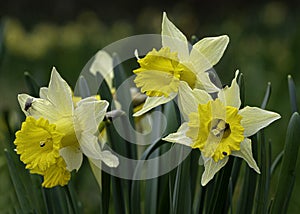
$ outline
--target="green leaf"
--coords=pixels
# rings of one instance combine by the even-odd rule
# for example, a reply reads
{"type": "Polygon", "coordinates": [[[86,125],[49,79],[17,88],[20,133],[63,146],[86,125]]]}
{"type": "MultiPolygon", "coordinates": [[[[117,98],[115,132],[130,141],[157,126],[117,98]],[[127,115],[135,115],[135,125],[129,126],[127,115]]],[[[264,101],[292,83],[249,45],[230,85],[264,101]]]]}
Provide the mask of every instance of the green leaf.
{"type": "Polygon", "coordinates": [[[269,81],[267,87],[263,101],[261,105],[261,108],[264,109],[265,109],[270,97],[271,93],[271,84],[269,81]]]}
{"type": "Polygon", "coordinates": [[[13,159],[11,155],[8,151],[7,149],[3,150],[7,160],[8,167],[10,174],[11,179],[17,196],[20,207],[24,213],[33,213],[33,208],[29,205],[31,205],[29,198],[29,194],[27,193],[23,183],[22,182],[20,175],[19,177],[19,172],[18,172],[13,159]]]}
{"type": "MultiPolygon", "coordinates": [[[[240,197],[238,198],[237,209],[236,213],[251,214],[253,210],[253,208],[255,193],[258,175],[257,174],[254,170],[247,166],[245,168],[245,172],[243,182],[241,189],[240,197]]],[[[258,155],[257,141],[256,136],[251,137],[252,146],[252,150],[254,159],[257,159],[258,155]]]]}
{"type": "Polygon", "coordinates": [[[277,188],[276,194],[273,202],[272,209],[272,213],[276,214],[279,213],[286,213],[291,195],[293,188],[295,180],[295,170],[297,159],[299,147],[300,131],[300,117],[298,112],[294,112],[290,120],[288,125],[285,143],[284,152],[278,183],[277,188]]]}
{"type": "MultiPolygon", "coordinates": [[[[260,153],[259,163],[261,174],[258,180],[258,184],[256,196],[256,213],[266,213],[268,209],[268,199],[270,184],[271,175],[270,174],[270,166],[271,152],[269,148],[270,148],[265,141],[264,130],[261,130],[261,131],[257,133],[258,145],[260,153]]],[[[269,100],[271,93],[271,84],[269,81],[267,87],[265,94],[261,107],[263,109],[265,109],[269,100]]]]}
{"type": "Polygon", "coordinates": [[[273,175],[275,171],[279,165],[279,164],[282,160],[284,152],[285,151],[281,151],[276,157],[273,162],[270,169],[271,175],[273,175]]]}
{"type": "Polygon", "coordinates": [[[111,176],[105,172],[103,170],[102,173],[102,185],[101,194],[101,198],[102,214],[108,214],[109,212],[109,204],[110,200],[111,184],[110,186],[111,180],[111,176]]]}
{"type": "Polygon", "coordinates": [[[78,80],[78,88],[80,97],[85,98],[91,96],[90,90],[88,86],[88,84],[85,78],[83,77],[85,76],[80,76],[78,80]]]}
{"type": "Polygon", "coordinates": [[[243,73],[240,73],[238,77],[237,83],[238,83],[240,90],[240,94],[241,104],[240,108],[242,108],[246,105],[244,105],[245,101],[245,86],[244,77],[243,73]]]}
{"type": "Polygon", "coordinates": [[[298,112],[297,102],[296,95],[296,90],[295,85],[293,79],[291,75],[288,75],[288,87],[289,89],[290,101],[292,113],[297,112],[298,112]]]}
{"type": "MultiPolygon", "coordinates": [[[[173,195],[173,212],[176,214],[187,213],[187,214],[191,213],[192,209],[192,203],[191,205],[192,200],[191,195],[191,180],[189,174],[190,176],[190,154],[177,168],[177,170],[174,188],[173,195]]],[[[181,151],[186,148],[183,145],[181,151]]],[[[177,155],[182,155],[182,153],[177,155]]]]}
{"type": "Polygon", "coordinates": [[[257,192],[256,199],[257,206],[256,209],[256,213],[267,213],[268,207],[268,199],[270,184],[270,151],[268,151],[267,147],[269,148],[266,143],[265,141],[264,132],[262,129],[257,135],[258,136],[257,138],[259,139],[258,144],[260,148],[260,163],[259,163],[261,174],[259,177],[258,182],[257,192]]]}
{"type": "Polygon", "coordinates": [[[206,203],[205,207],[207,207],[207,213],[223,213],[228,211],[228,201],[228,195],[229,197],[228,190],[228,186],[233,165],[233,157],[230,157],[226,165],[218,172],[216,176],[213,180],[213,182],[210,182],[210,186],[207,191],[212,191],[212,195],[207,195],[206,203]]]}

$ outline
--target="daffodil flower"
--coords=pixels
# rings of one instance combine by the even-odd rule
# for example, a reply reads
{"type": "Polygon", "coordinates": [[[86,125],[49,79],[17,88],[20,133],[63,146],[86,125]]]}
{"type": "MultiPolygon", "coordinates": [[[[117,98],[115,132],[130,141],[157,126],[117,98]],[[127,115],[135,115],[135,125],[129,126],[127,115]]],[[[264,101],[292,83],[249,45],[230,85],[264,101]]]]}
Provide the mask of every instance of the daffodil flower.
{"type": "Polygon", "coordinates": [[[71,177],[70,172],[75,169],[77,171],[81,166],[84,154],[88,157],[91,162],[100,168],[102,161],[110,167],[116,167],[119,163],[117,157],[107,150],[102,150],[98,137],[98,127],[105,115],[108,105],[108,101],[98,100],[94,97],[88,97],[79,101],[76,105],[73,102],[71,89],[67,83],[61,77],[54,67],[53,68],[48,88],[43,86],[40,90],[40,98],[35,98],[26,94],[22,94],[18,95],[18,100],[21,107],[26,116],[26,120],[22,124],[21,130],[16,132],[16,138],[14,142],[16,146],[16,151],[20,156],[21,160],[32,173],[40,174],[44,177],[44,181],[42,185],[49,188],[58,185],[66,185],[71,177]]]}
{"type": "Polygon", "coordinates": [[[210,92],[216,92],[220,89],[214,85],[210,79],[207,71],[213,67],[221,58],[227,46],[229,39],[226,35],[215,37],[210,37],[204,38],[192,46],[188,42],[185,36],[167,17],[166,13],[163,13],[162,28],[161,37],[162,35],[162,47],[159,51],[154,49],[147,54],[144,58],[137,60],[141,67],[133,71],[137,75],[134,81],[141,91],[149,96],[146,101],[142,109],[134,114],[134,116],[138,116],[146,112],[159,105],[166,103],[175,98],[178,93],[181,93],[181,82],[185,82],[192,88],[200,88],[210,92]]]}
{"type": "Polygon", "coordinates": [[[252,152],[251,141],[248,137],[254,134],[261,129],[267,126],[274,121],[280,118],[280,114],[255,107],[251,107],[247,106],[239,110],[241,104],[239,87],[236,80],[238,74],[238,70],[232,82],[230,87],[226,87],[218,92],[218,98],[214,99],[204,90],[196,89],[192,90],[186,83],[181,83],[186,96],[179,96],[182,105],[179,107],[186,121],[179,127],[178,131],[167,136],[164,140],[171,142],[179,143],[201,151],[201,158],[203,158],[205,170],[202,176],[201,183],[204,187],[214,176],[227,162],[230,155],[243,158],[248,164],[252,168],[258,173],[261,173],[253,157],[252,152]]]}

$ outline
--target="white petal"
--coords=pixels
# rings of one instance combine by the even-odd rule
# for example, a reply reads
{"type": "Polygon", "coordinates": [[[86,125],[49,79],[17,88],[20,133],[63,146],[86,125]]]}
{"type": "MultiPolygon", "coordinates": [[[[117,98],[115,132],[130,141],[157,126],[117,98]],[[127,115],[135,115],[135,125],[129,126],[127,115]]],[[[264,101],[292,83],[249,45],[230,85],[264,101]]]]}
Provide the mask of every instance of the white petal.
{"type": "Polygon", "coordinates": [[[219,92],[218,95],[218,96],[223,103],[227,106],[231,106],[236,108],[239,109],[241,104],[240,95],[240,91],[239,86],[237,83],[237,77],[239,73],[238,69],[235,74],[235,78],[233,79],[230,87],[226,87],[219,92]]]}
{"type": "Polygon", "coordinates": [[[213,37],[209,37],[201,39],[200,41],[193,45],[193,48],[201,52],[208,60],[211,64],[212,66],[218,63],[218,62],[222,56],[229,42],[229,37],[226,35],[222,35],[224,36],[213,37]]]}
{"type": "Polygon", "coordinates": [[[48,91],[48,97],[49,101],[53,103],[60,112],[65,115],[72,114],[73,112],[73,108],[72,93],[71,89],[64,79],[61,78],[61,77],[54,67],[53,67],[49,84],[48,91]]]}
{"type": "Polygon", "coordinates": [[[163,15],[162,26],[162,33],[161,31],[162,39],[162,46],[165,47],[169,47],[172,52],[177,52],[180,60],[187,60],[189,55],[188,44],[188,42],[184,34],[168,19],[166,14],[164,11],[163,15]]]}
{"type": "Polygon", "coordinates": [[[198,110],[198,105],[200,104],[204,104],[211,100],[212,100],[210,96],[206,91],[197,89],[192,90],[188,85],[186,82],[181,81],[178,93],[178,104],[180,111],[183,115],[185,121],[188,121],[188,115],[192,112],[197,112],[198,110]]]}
{"type": "Polygon", "coordinates": [[[159,96],[161,97],[147,97],[147,98],[144,105],[143,104],[143,108],[137,112],[132,115],[135,117],[140,116],[145,113],[156,107],[160,105],[168,102],[172,100],[178,94],[176,93],[172,93],[168,96],[170,97],[159,96]]]}
{"type": "Polygon", "coordinates": [[[186,135],[187,130],[188,132],[189,126],[188,128],[188,123],[186,122],[187,123],[183,123],[179,128],[176,133],[169,134],[168,136],[162,139],[163,140],[170,142],[182,144],[190,147],[192,143],[192,140],[188,137],[186,135]]]}
{"type": "Polygon", "coordinates": [[[75,169],[77,171],[78,171],[82,163],[83,157],[82,153],[80,150],[80,148],[77,148],[73,146],[67,146],[69,147],[65,147],[59,150],[60,155],[62,156],[66,163],[67,167],[68,170],[71,171],[75,169]]]}
{"type": "Polygon", "coordinates": [[[93,62],[89,70],[92,74],[96,75],[97,72],[99,72],[103,77],[106,81],[109,87],[112,88],[113,78],[114,78],[113,67],[113,60],[111,56],[106,52],[102,50],[101,50],[96,53],[96,54],[93,62]]]}
{"type": "Polygon", "coordinates": [[[83,132],[81,135],[80,141],[79,141],[81,148],[83,152],[97,167],[101,168],[101,161],[103,161],[107,166],[112,167],[117,167],[119,163],[118,158],[109,151],[108,150],[102,151],[98,142],[98,138],[95,136],[88,133],[83,132]]]}
{"type": "Polygon", "coordinates": [[[229,158],[227,157],[226,157],[223,159],[216,162],[211,158],[204,158],[203,156],[204,161],[204,165],[205,169],[202,175],[201,181],[201,185],[204,186],[212,179],[213,179],[214,175],[226,164],[229,158]]]}
{"type": "Polygon", "coordinates": [[[180,111],[183,116],[184,120],[187,121],[189,120],[188,115],[192,112],[197,112],[198,104],[199,103],[196,103],[195,97],[194,97],[192,89],[190,88],[186,82],[180,81],[180,84],[178,94],[178,104],[180,111]]]}
{"type": "Polygon", "coordinates": [[[31,116],[37,119],[41,117],[48,119],[50,123],[55,121],[59,119],[61,115],[57,108],[51,103],[47,100],[38,98],[35,98],[29,95],[25,94],[18,94],[18,99],[20,106],[22,110],[26,116],[31,116]]]}
{"type": "Polygon", "coordinates": [[[117,157],[118,156],[116,156],[109,151],[107,150],[103,150],[105,151],[102,151],[98,159],[89,159],[98,167],[100,166],[101,168],[101,162],[103,162],[109,167],[117,167],[119,165],[119,161],[117,157]]]}
{"type": "Polygon", "coordinates": [[[267,126],[274,121],[280,118],[281,116],[277,113],[270,111],[264,110],[256,107],[252,107],[246,106],[246,107],[240,110],[239,113],[242,117],[241,124],[244,128],[244,136],[247,137],[252,135],[259,131],[261,129],[267,126]]]}
{"type": "Polygon", "coordinates": [[[219,88],[211,81],[209,77],[209,73],[207,72],[200,72],[195,76],[197,76],[196,87],[194,88],[202,89],[208,92],[208,93],[212,93],[220,91],[220,88],[219,88]]]}
{"type": "Polygon", "coordinates": [[[45,99],[47,99],[48,95],[48,88],[46,87],[41,87],[39,93],[40,98],[45,99]]]}
{"type": "MultiPolygon", "coordinates": [[[[198,50],[194,48],[192,48],[188,62],[193,64],[194,69],[190,68],[191,70],[198,74],[198,73],[202,73],[212,68],[213,66],[207,58],[198,50]]],[[[182,63],[189,67],[188,64],[182,63]]]]}
{"type": "Polygon", "coordinates": [[[84,132],[80,134],[82,135],[81,136],[79,142],[82,152],[89,158],[95,159],[99,159],[101,156],[101,150],[100,146],[98,142],[98,138],[96,136],[89,133],[84,132]]]}
{"type": "Polygon", "coordinates": [[[89,97],[79,101],[76,108],[74,112],[75,116],[75,130],[79,132],[83,131],[88,132],[92,134],[94,134],[97,132],[99,124],[103,119],[105,115],[107,108],[109,104],[107,101],[101,100],[96,100],[95,98],[89,97]]]}
{"type": "Polygon", "coordinates": [[[251,140],[249,138],[245,138],[244,141],[241,142],[240,147],[240,151],[233,151],[231,154],[231,155],[242,158],[248,163],[249,167],[253,168],[256,172],[260,174],[260,170],[256,162],[253,157],[252,151],[251,140]]]}

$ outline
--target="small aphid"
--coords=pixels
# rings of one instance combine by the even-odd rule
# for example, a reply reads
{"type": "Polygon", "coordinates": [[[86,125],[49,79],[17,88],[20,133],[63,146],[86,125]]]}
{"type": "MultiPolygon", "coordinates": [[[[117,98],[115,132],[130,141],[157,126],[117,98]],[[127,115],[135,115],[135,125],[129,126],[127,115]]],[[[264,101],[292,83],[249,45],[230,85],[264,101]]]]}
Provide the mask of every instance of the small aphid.
{"type": "Polygon", "coordinates": [[[40,147],[44,147],[46,142],[45,141],[41,141],[40,143],[40,147]]]}
{"type": "Polygon", "coordinates": [[[24,110],[27,111],[28,111],[31,106],[32,108],[33,98],[27,98],[27,101],[26,99],[24,110]]]}
{"type": "Polygon", "coordinates": [[[227,156],[227,152],[223,151],[222,154],[225,156],[227,156]]]}

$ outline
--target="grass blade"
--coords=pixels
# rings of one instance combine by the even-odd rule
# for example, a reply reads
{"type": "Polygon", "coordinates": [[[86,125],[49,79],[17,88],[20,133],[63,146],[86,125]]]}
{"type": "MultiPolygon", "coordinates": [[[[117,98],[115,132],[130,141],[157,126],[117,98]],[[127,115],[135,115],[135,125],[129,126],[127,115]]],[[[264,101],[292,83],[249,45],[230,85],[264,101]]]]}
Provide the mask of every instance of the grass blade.
{"type": "Polygon", "coordinates": [[[276,214],[279,213],[286,213],[292,190],[294,185],[295,179],[295,170],[298,153],[299,148],[300,128],[300,116],[296,111],[291,117],[288,126],[285,143],[284,152],[280,173],[277,188],[276,194],[274,199],[272,209],[272,213],[276,214]]]}
{"type": "Polygon", "coordinates": [[[20,207],[24,213],[33,213],[33,208],[29,205],[31,205],[29,198],[29,195],[24,186],[18,172],[13,159],[11,155],[8,151],[7,149],[3,150],[7,160],[8,167],[13,185],[17,196],[20,207]]]}
{"type": "Polygon", "coordinates": [[[288,75],[288,87],[289,89],[290,101],[292,113],[297,112],[298,112],[297,102],[296,95],[296,90],[295,85],[293,79],[291,75],[288,75]]]}

